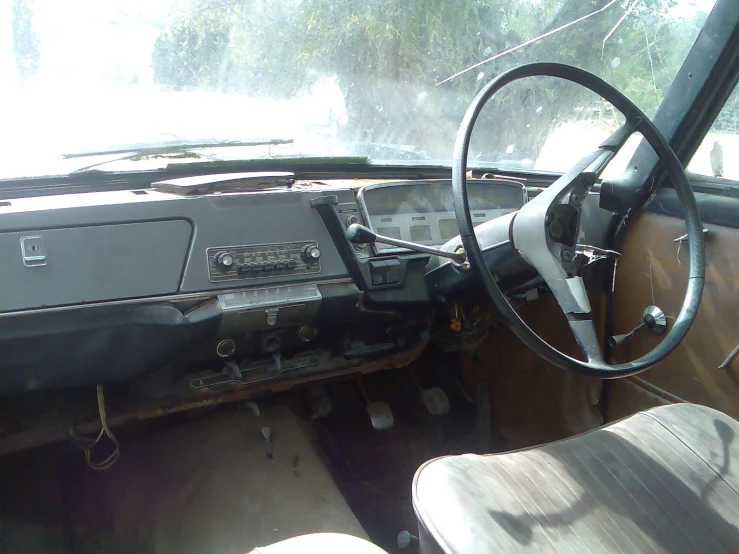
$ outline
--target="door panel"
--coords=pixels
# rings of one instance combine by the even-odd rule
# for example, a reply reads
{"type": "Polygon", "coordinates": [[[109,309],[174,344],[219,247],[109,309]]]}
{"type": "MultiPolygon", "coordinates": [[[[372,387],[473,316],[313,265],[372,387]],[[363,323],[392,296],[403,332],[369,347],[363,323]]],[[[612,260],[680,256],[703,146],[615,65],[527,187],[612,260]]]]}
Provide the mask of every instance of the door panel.
{"type": "MultiPolygon", "coordinates": [[[[718,367],[739,342],[739,229],[713,224],[705,224],[709,231],[706,237],[707,265],[705,290],[697,318],[684,341],[668,358],[636,379],[614,385],[610,388],[608,419],[612,420],[663,402],[652,390],[645,394],[642,380],[684,400],[713,407],[739,419],[739,356],[725,370],[718,367]]],[[[659,214],[644,212],[631,224],[621,248],[622,256],[618,266],[614,307],[614,334],[630,332],[641,320],[641,313],[647,305],[654,303],[665,311],[669,323],[678,313],[684,297],[688,271],[688,245],[673,241],[686,233],[682,219],[659,214]]],[[[640,357],[662,339],[646,330],[640,330],[633,337],[614,349],[613,360],[623,361],[640,357]]]]}

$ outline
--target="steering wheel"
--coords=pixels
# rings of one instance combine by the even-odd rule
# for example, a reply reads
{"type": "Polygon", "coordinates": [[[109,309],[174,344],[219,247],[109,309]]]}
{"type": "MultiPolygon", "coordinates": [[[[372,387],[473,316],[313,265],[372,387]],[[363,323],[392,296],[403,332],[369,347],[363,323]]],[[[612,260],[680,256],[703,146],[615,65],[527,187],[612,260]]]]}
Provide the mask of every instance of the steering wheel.
{"type": "Polygon", "coordinates": [[[682,165],[665,139],[650,120],[623,94],[593,74],[568,65],[552,63],[535,63],[515,68],[502,74],[485,86],[473,100],[462,121],[454,147],[452,172],[453,194],[457,224],[470,267],[483,283],[485,291],[504,321],[525,344],[544,359],[563,369],[601,378],[625,377],[650,368],[671,353],[686,335],[697,314],[705,280],[705,253],[702,226],[694,194],[682,165]],[[575,359],[554,348],[537,335],[519,316],[501,290],[483,258],[483,247],[479,244],[472,221],[468,199],[466,179],[468,151],[473,128],[483,107],[502,88],[512,82],[534,76],[551,76],[580,84],[608,101],[625,116],[626,122],[594,151],[586,156],[514,215],[508,230],[510,241],[519,255],[541,275],[566,316],[571,331],[585,360],[575,359]],[[590,314],[591,308],[582,278],[576,275],[574,260],[583,200],[607,165],[634,132],[640,132],[657,154],[673,184],[683,208],[690,252],[689,277],[685,298],[679,314],[667,335],[652,351],[634,361],[612,365],[605,361],[590,314]]]}

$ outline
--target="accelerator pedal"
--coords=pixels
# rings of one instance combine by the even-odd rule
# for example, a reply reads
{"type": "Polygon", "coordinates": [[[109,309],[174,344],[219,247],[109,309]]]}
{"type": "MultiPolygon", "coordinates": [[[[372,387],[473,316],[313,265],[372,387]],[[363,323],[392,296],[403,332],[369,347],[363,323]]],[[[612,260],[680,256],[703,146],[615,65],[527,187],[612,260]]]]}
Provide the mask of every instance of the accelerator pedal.
{"type": "Polygon", "coordinates": [[[414,385],[419,392],[421,400],[429,413],[432,415],[444,415],[450,411],[450,401],[445,391],[439,387],[422,388],[420,382],[412,371],[408,369],[408,373],[414,385]]]}

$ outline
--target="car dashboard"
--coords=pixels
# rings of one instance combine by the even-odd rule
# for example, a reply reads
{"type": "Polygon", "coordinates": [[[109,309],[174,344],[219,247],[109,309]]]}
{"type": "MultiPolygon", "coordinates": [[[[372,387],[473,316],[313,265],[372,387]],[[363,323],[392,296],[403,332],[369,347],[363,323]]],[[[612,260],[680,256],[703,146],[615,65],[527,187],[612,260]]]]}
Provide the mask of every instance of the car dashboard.
{"type": "MultiPolygon", "coordinates": [[[[139,383],[154,396],[190,397],[252,386],[255,391],[283,388],[307,381],[403,366],[415,359],[429,340],[440,293],[428,283],[429,268],[438,268],[426,254],[347,241],[344,232],[353,223],[365,224],[378,232],[428,245],[439,245],[456,235],[450,180],[373,181],[339,180],[320,182],[296,182],[290,187],[255,191],[184,195],[150,189],[113,191],[13,199],[0,204],[0,258],[3,262],[0,320],[4,354],[0,360],[0,395],[98,384],[139,383]]],[[[508,178],[470,182],[471,209],[477,224],[521,208],[527,197],[525,184],[508,178]]]]}

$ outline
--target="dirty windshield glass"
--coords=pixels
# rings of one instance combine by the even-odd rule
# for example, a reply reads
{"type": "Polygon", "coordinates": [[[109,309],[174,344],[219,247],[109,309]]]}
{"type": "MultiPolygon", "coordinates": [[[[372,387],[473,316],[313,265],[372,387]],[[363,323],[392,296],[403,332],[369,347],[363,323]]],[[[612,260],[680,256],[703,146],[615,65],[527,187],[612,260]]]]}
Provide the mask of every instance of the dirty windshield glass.
{"type": "MultiPolygon", "coordinates": [[[[651,116],[656,111],[712,8],[713,0],[399,0],[9,0],[0,4],[0,85],[4,102],[0,178],[66,172],[92,163],[89,158],[60,159],[61,155],[165,144],[232,141],[276,141],[282,144],[204,149],[205,160],[308,156],[364,156],[375,162],[449,163],[456,131],[467,106],[478,90],[502,71],[529,61],[557,61],[582,67],[612,83],[651,116]]],[[[472,161],[505,167],[560,171],[618,124],[618,114],[608,105],[579,88],[550,78],[531,78],[505,89],[487,110],[472,142],[472,161]]],[[[136,170],[139,158],[99,168],[136,170]]],[[[167,163],[193,159],[183,155],[167,163]]]]}

